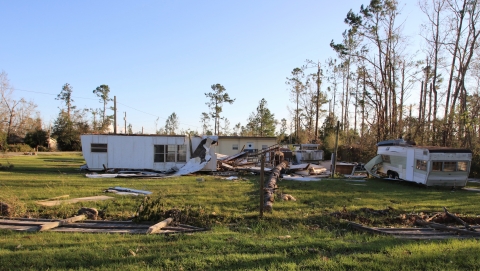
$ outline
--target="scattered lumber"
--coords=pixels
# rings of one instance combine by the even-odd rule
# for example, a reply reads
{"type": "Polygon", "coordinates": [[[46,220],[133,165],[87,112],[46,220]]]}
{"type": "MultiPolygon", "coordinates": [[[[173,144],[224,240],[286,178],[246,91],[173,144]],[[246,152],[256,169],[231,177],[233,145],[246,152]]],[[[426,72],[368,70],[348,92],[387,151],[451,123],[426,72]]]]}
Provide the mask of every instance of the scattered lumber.
{"type": "Polygon", "coordinates": [[[63,204],[72,203],[82,202],[93,201],[107,200],[114,199],[114,197],[104,196],[93,196],[91,197],[76,198],[67,200],[43,201],[37,201],[36,203],[40,205],[49,207],[51,206],[55,206],[63,204]]]}
{"type": "Polygon", "coordinates": [[[424,221],[423,219],[417,218],[415,221],[416,224],[433,228],[437,230],[454,232],[463,235],[477,236],[480,237],[480,232],[475,231],[471,231],[443,225],[438,223],[424,221]]]}
{"type": "Polygon", "coordinates": [[[149,228],[146,233],[149,234],[157,232],[163,228],[169,225],[173,220],[173,218],[168,218],[150,227],[149,228]]]}
{"type": "Polygon", "coordinates": [[[471,231],[477,231],[473,228],[468,224],[460,218],[457,216],[448,212],[447,208],[445,207],[443,207],[444,210],[446,215],[454,219],[461,224],[467,229],[471,231]]]}
{"type": "Polygon", "coordinates": [[[53,222],[49,222],[41,225],[38,227],[38,231],[43,231],[55,228],[69,223],[80,221],[86,219],[86,216],[84,215],[79,215],[77,216],[76,216],[62,220],[53,222]]]}

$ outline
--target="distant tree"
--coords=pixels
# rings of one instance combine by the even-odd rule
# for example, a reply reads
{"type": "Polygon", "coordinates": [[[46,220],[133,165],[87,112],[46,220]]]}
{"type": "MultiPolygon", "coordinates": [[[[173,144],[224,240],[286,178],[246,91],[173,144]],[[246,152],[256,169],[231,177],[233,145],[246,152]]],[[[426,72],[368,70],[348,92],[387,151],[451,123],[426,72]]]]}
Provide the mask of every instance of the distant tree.
{"type": "Polygon", "coordinates": [[[300,104],[300,98],[302,94],[305,90],[308,82],[304,82],[305,75],[303,69],[297,67],[292,70],[290,79],[288,76],[287,79],[286,84],[290,86],[291,100],[296,103],[295,116],[295,133],[298,138],[298,132],[300,129],[300,113],[301,109],[299,108],[300,104]]]}
{"type": "Polygon", "coordinates": [[[174,135],[179,126],[179,119],[174,111],[167,119],[165,125],[165,133],[170,135],[174,135]]]}
{"type": "Polygon", "coordinates": [[[210,115],[214,122],[215,123],[214,128],[214,134],[218,134],[220,125],[220,114],[223,108],[223,103],[227,103],[232,104],[236,99],[231,99],[229,95],[226,91],[225,87],[220,84],[216,84],[211,86],[213,92],[205,93],[205,96],[211,100],[205,104],[210,108],[210,115]]]}
{"type": "Polygon", "coordinates": [[[247,129],[251,130],[251,133],[256,136],[275,136],[275,127],[277,122],[274,117],[275,116],[271,112],[267,107],[267,102],[263,97],[258,104],[256,112],[252,112],[248,120],[247,129]]]}
{"type": "Polygon", "coordinates": [[[129,123],[127,127],[127,134],[133,134],[133,128],[131,123],[129,123]]]}
{"type": "Polygon", "coordinates": [[[233,135],[235,136],[239,136],[241,132],[242,128],[240,121],[239,123],[235,124],[234,128],[233,129],[233,135]]]}
{"type": "Polygon", "coordinates": [[[230,135],[230,122],[227,118],[223,118],[224,122],[224,124],[222,128],[222,135],[225,135],[226,136],[230,135]]]}
{"type": "Polygon", "coordinates": [[[210,128],[210,123],[209,125],[210,117],[208,113],[202,112],[201,118],[200,122],[202,123],[202,133],[204,134],[208,133],[207,132],[210,128]]]}
{"type": "Polygon", "coordinates": [[[65,84],[64,84],[60,93],[59,95],[58,93],[56,100],[60,100],[64,102],[67,109],[67,114],[68,118],[70,118],[71,112],[71,110],[73,110],[77,107],[72,104],[74,101],[72,98],[72,87],[67,83],[65,84]]]}
{"type": "Polygon", "coordinates": [[[40,120],[39,116],[35,117],[34,115],[36,112],[35,110],[37,106],[33,101],[27,101],[23,98],[17,99],[13,99],[14,88],[10,84],[7,73],[3,71],[0,74],[0,123],[1,133],[5,133],[3,137],[6,141],[14,135],[22,137],[30,130],[35,128],[38,124],[37,122],[40,120]]]}
{"type": "Polygon", "coordinates": [[[62,110],[57,118],[54,123],[52,134],[52,137],[56,139],[58,148],[63,151],[81,151],[81,146],[80,135],[90,132],[88,123],[84,119],[83,112],[77,111],[69,118],[67,113],[62,110]]]}
{"type": "Polygon", "coordinates": [[[110,89],[108,85],[100,85],[100,86],[96,88],[93,92],[96,96],[100,98],[100,102],[103,103],[103,110],[101,111],[102,115],[102,121],[101,130],[103,131],[107,130],[109,125],[110,125],[112,116],[107,116],[106,113],[107,106],[108,102],[112,101],[113,100],[109,97],[110,89]]]}
{"type": "Polygon", "coordinates": [[[38,129],[27,133],[25,137],[24,142],[33,148],[37,148],[38,146],[42,146],[47,147],[48,145],[48,141],[47,143],[48,137],[48,132],[44,130],[40,129],[38,129]]]}

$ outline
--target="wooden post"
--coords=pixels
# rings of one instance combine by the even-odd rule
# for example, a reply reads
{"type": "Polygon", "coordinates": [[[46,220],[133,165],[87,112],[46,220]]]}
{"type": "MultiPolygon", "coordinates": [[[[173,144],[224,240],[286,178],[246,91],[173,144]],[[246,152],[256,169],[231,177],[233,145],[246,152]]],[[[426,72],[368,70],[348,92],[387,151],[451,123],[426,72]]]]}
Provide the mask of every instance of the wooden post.
{"type": "Polygon", "coordinates": [[[260,203],[259,207],[260,217],[261,219],[263,217],[263,213],[264,195],[264,173],[265,157],[263,154],[261,157],[261,162],[260,181],[260,203]]]}
{"type": "Polygon", "coordinates": [[[58,221],[45,223],[39,226],[38,231],[43,231],[58,227],[66,224],[82,220],[83,220],[87,217],[84,215],[80,215],[58,221]]]}
{"type": "Polygon", "coordinates": [[[150,227],[149,228],[146,233],[149,234],[154,233],[160,230],[164,227],[165,227],[173,221],[173,218],[168,218],[150,227]]]}
{"type": "Polygon", "coordinates": [[[331,177],[333,178],[335,175],[336,167],[337,153],[338,145],[339,127],[339,121],[337,121],[336,134],[335,144],[334,151],[334,156],[332,160],[332,168],[331,177]]]}

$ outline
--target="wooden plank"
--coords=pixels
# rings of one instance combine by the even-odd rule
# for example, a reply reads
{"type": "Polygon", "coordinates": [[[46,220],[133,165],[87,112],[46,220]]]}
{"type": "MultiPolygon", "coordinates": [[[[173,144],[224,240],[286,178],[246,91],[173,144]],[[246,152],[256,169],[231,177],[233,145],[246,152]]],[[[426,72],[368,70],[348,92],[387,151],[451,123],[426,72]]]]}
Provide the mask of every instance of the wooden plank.
{"type": "Polygon", "coordinates": [[[149,225],[145,225],[129,223],[120,224],[120,223],[111,224],[107,223],[73,223],[66,225],[70,228],[85,228],[106,229],[142,229],[147,230],[149,227],[149,225]]]}
{"type": "Polygon", "coordinates": [[[160,230],[164,227],[165,227],[170,224],[173,220],[173,218],[168,218],[148,228],[147,233],[148,234],[154,233],[160,230]]]}
{"type": "Polygon", "coordinates": [[[45,224],[45,222],[39,221],[24,221],[6,220],[0,220],[0,225],[6,225],[29,226],[39,226],[43,224],[45,224]]]}
{"type": "Polygon", "coordinates": [[[43,231],[55,228],[66,224],[82,220],[83,220],[87,217],[84,215],[79,215],[77,216],[76,216],[59,221],[54,222],[50,222],[43,224],[38,227],[38,231],[43,231]]]}
{"type": "Polygon", "coordinates": [[[38,227],[36,226],[31,226],[23,225],[25,226],[15,225],[0,225],[0,229],[3,229],[17,231],[37,231],[38,227]]]}
{"type": "Polygon", "coordinates": [[[44,201],[37,201],[36,203],[40,205],[49,207],[51,206],[55,206],[63,204],[74,203],[81,202],[94,201],[98,201],[114,199],[114,197],[104,196],[91,196],[93,197],[88,197],[78,198],[67,200],[44,201]]]}

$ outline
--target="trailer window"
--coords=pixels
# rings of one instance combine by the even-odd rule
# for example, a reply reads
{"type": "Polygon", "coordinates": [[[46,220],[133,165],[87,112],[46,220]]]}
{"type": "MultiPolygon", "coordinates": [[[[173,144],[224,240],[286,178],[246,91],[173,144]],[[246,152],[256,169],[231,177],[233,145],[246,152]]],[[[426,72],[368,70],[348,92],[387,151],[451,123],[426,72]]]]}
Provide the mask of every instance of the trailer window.
{"type": "Polygon", "coordinates": [[[238,150],[238,144],[233,144],[232,146],[232,150],[238,150]]]}
{"type": "Polygon", "coordinates": [[[107,152],[107,144],[101,144],[95,143],[91,143],[91,152],[107,152]]]}
{"type": "Polygon", "coordinates": [[[451,172],[456,171],[456,164],[458,163],[454,162],[444,162],[443,171],[447,172],[451,172]]]}
{"type": "Polygon", "coordinates": [[[186,162],[186,145],[178,145],[177,158],[177,162],[186,162]]]}
{"type": "Polygon", "coordinates": [[[155,163],[162,162],[186,162],[186,146],[184,145],[154,145],[154,161],[155,163]]]}
{"type": "Polygon", "coordinates": [[[459,161],[458,164],[457,170],[460,171],[466,172],[468,168],[468,162],[464,161],[459,161]]]}
{"type": "Polygon", "coordinates": [[[433,162],[432,165],[432,171],[442,171],[443,162],[433,162]]]}
{"type": "Polygon", "coordinates": [[[423,160],[416,160],[416,169],[421,170],[422,170],[426,171],[427,167],[427,161],[423,160]]]}
{"type": "Polygon", "coordinates": [[[391,160],[389,155],[382,155],[382,158],[383,162],[390,163],[391,163],[391,160]]]}
{"type": "Polygon", "coordinates": [[[154,145],[154,162],[165,162],[165,145],[154,145]]]}

